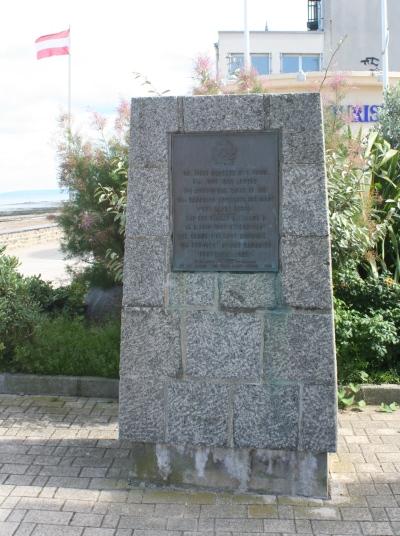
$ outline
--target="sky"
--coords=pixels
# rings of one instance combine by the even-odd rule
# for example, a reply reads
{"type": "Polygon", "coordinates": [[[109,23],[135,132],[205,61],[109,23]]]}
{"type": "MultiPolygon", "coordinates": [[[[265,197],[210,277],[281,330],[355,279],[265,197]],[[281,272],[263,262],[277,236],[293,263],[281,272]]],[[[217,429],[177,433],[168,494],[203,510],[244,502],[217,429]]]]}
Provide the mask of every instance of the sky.
{"type": "MultiPolygon", "coordinates": [[[[71,63],[72,111],[74,128],[84,132],[94,110],[111,118],[120,100],[146,94],[146,90],[134,77],[133,72],[140,72],[149,79],[158,91],[170,90],[170,94],[190,94],[193,83],[193,61],[196,56],[206,54],[214,58],[214,44],[218,39],[218,30],[243,30],[243,0],[65,0],[14,0],[3,5],[0,23],[0,192],[31,189],[57,188],[57,117],[67,109],[68,55],[36,60],[34,41],[37,37],[71,28],[71,63]]],[[[306,0],[248,0],[249,30],[264,30],[266,21],[270,30],[306,30],[306,0]]]]}

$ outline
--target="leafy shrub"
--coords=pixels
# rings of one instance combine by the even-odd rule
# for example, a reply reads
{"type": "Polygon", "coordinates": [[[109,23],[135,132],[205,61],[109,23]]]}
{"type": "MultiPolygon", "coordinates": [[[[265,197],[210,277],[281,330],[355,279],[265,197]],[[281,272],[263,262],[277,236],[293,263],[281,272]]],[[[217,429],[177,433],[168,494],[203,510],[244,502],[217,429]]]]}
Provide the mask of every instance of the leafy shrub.
{"type": "Polygon", "coordinates": [[[106,120],[95,113],[94,124],[98,134],[95,139],[85,140],[77,133],[71,133],[67,122],[61,121],[62,139],[58,147],[59,165],[59,186],[69,189],[70,197],[64,204],[58,220],[63,230],[62,248],[71,256],[79,257],[90,264],[100,264],[105,268],[108,278],[118,282],[120,265],[116,267],[116,259],[122,263],[124,248],[124,237],[128,155],[129,105],[123,101],[118,108],[118,114],[112,133],[108,134],[106,120]]]}
{"type": "Polygon", "coordinates": [[[399,343],[396,327],[392,320],[386,320],[381,312],[371,310],[369,314],[360,312],[350,307],[344,302],[335,298],[335,316],[336,338],[337,358],[339,382],[344,383],[351,381],[357,381],[360,371],[366,371],[369,375],[371,371],[384,368],[389,349],[399,343]]]}
{"type": "Polygon", "coordinates": [[[379,133],[395,148],[400,148],[400,84],[389,88],[385,93],[384,103],[379,112],[378,122],[376,126],[379,133]]]}
{"type": "Polygon", "coordinates": [[[53,318],[44,317],[38,326],[31,340],[19,343],[15,350],[15,355],[8,370],[14,372],[36,373],[41,374],[112,377],[117,379],[119,366],[120,322],[113,320],[101,325],[89,325],[83,318],[69,318],[65,316],[58,316],[53,318]]]}
{"type": "Polygon", "coordinates": [[[82,315],[85,309],[84,298],[87,291],[87,284],[82,280],[78,278],[74,279],[70,284],[65,286],[54,288],[51,283],[44,281],[38,276],[25,278],[26,288],[27,292],[34,302],[38,304],[40,311],[46,313],[54,315],[57,314],[65,314],[71,316],[82,315]]]}
{"type": "Polygon", "coordinates": [[[17,269],[19,261],[16,257],[9,256],[4,253],[4,248],[0,248],[0,361],[3,365],[11,359],[16,345],[22,341],[26,341],[30,339],[39,320],[39,306],[30,294],[26,280],[18,273],[17,269]]]}

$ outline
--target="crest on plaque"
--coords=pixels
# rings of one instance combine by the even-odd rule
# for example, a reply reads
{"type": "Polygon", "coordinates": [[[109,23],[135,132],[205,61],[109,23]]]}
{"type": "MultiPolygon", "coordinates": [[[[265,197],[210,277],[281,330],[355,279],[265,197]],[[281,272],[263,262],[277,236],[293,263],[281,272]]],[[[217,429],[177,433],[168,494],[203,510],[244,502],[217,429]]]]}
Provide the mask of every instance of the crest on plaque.
{"type": "Polygon", "coordinates": [[[222,139],[217,141],[212,149],[211,159],[214,164],[221,165],[232,165],[235,161],[237,156],[238,150],[237,146],[229,140],[225,139],[222,139]]]}

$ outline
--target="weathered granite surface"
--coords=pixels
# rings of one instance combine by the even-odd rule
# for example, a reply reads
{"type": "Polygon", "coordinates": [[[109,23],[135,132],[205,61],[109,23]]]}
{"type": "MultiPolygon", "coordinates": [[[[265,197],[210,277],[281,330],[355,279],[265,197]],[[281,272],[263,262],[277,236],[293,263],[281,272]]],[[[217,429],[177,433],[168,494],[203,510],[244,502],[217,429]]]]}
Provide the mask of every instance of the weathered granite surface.
{"type": "Polygon", "coordinates": [[[168,314],[157,308],[141,308],[125,307],[122,324],[122,349],[125,359],[121,362],[120,375],[124,378],[130,377],[141,378],[165,378],[170,377],[174,378],[182,374],[180,335],[180,316],[176,311],[168,314]]]}
{"type": "Polygon", "coordinates": [[[134,442],[133,479],[174,485],[250,489],[264,492],[327,496],[327,453],[336,449],[336,371],[335,367],[329,234],[320,96],[316,94],[133,98],[124,280],[120,397],[120,437],[134,442]],[[280,240],[278,273],[173,273],[171,269],[172,234],[171,189],[168,167],[169,132],[256,131],[278,129],[280,136],[280,240]]]}
{"type": "Polygon", "coordinates": [[[257,380],[261,379],[263,330],[263,318],[256,314],[215,312],[211,311],[194,311],[186,313],[185,321],[186,325],[186,374],[192,377],[215,378],[240,378],[244,380],[257,380]]]}
{"type": "Polygon", "coordinates": [[[276,276],[274,273],[241,274],[227,273],[220,276],[220,304],[221,308],[232,309],[253,309],[274,308],[276,305],[276,294],[275,290],[276,276]]]}
{"type": "Polygon", "coordinates": [[[157,306],[163,306],[165,293],[165,284],[167,272],[168,243],[166,238],[156,236],[129,238],[129,235],[125,241],[124,273],[123,296],[123,305],[128,306],[142,306],[146,307],[157,306]]]}

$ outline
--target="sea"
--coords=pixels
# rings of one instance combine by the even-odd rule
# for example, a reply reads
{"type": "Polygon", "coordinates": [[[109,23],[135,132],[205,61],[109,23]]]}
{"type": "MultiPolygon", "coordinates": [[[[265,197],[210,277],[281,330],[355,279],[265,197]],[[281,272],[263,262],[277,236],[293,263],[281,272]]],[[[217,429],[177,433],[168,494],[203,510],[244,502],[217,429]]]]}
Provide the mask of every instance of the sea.
{"type": "Polygon", "coordinates": [[[18,214],[28,214],[44,212],[48,210],[55,210],[61,206],[62,202],[68,199],[68,193],[66,190],[52,189],[42,189],[40,190],[27,190],[4,192],[0,192],[0,215],[4,216],[18,214]]]}

